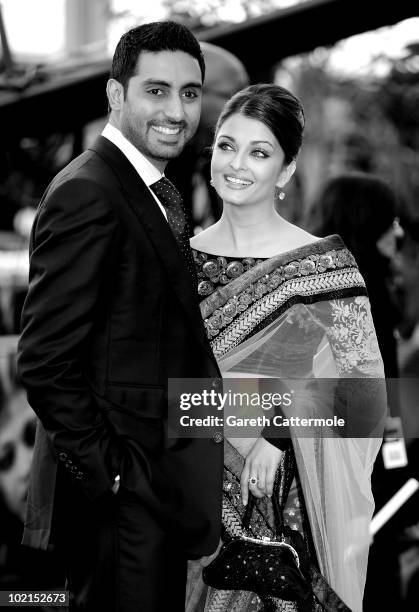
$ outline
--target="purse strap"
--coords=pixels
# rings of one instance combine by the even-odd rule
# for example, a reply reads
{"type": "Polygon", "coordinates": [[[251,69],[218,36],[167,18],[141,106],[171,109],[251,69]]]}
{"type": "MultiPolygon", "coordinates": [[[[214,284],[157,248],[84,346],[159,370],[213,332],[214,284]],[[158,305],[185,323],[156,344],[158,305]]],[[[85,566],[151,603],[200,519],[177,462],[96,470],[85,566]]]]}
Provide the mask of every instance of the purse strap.
{"type": "MultiPolygon", "coordinates": [[[[284,528],[283,513],[292,482],[295,476],[296,464],[294,453],[292,447],[285,450],[280,463],[276,472],[273,490],[272,501],[274,519],[275,537],[279,538],[282,533],[284,528]]],[[[251,520],[256,503],[256,497],[250,494],[248,503],[245,510],[242,520],[242,527],[248,532],[251,520]]]]}

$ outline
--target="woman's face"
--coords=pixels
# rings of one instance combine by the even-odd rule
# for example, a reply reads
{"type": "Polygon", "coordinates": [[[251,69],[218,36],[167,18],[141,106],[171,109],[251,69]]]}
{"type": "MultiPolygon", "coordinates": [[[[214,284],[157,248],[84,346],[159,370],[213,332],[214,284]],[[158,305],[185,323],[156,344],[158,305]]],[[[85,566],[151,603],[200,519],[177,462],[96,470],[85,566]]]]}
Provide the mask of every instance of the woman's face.
{"type": "Polygon", "coordinates": [[[221,125],[216,136],[211,165],[212,181],[217,192],[224,202],[236,205],[255,205],[265,202],[272,207],[276,185],[283,186],[288,179],[287,172],[289,167],[284,164],[284,153],[275,136],[265,124],[258,120],[237,113],[232,115],[221,125]]]}

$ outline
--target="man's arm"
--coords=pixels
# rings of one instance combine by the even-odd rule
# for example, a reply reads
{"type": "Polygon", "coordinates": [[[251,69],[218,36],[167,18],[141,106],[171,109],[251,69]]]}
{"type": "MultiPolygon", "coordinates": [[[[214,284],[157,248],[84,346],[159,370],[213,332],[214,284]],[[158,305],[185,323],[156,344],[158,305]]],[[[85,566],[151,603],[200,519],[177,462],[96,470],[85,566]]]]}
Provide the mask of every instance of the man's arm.
{"type": "Polygon", "coordinates": [[[58,460],[67,468],[74,481],[80,484],[91,499],[110,489],[118,472],[120,451],[115,437],[96,406],[83,372],[83,362],[88,356],[86,352],[87,340],[100,308],[104,282],[109,271],[113,244],[117,235],[118,227],[114,211],[98,185],[84,179],[72,179],[56,187],[42,204],[33,231],[29,289],[22,316],[22,332],[18,352],[18,367],[20,378],[27,391],[29,402],[41,421],[51,441],[58,460]]]}

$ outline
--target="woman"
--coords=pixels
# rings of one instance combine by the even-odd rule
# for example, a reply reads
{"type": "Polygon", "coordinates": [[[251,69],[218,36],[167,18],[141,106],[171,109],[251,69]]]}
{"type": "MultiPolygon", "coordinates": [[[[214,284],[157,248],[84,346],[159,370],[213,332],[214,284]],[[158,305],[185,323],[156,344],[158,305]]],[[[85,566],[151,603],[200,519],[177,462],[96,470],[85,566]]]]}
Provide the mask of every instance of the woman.
{"type": "MultiPolygon", "coordinates": [[[[191,240],[198,272],[201,310],[212,346],[224,377],[252,376],[307,380],[307,393],[315,377],[337,378],[332,394],[319,385],[307,406],[325,406],[332,398],[349,412],[351,395],[341,382],[357,377],[357,398],[367,388],[374,397],[376,379],[383,376],[382,364],[373,327],[364,283],[353,258],[338,236],[319,239],[286,221],[276,210],[275,200],[283,197],[283,189],[294,173],[304,125],[304,115],[299,101],[285,89],[272,85],[253,85],[239,92],[226,104],[217,124],[211,168],[213,185],[224,202],[223,214],[218,222],[191,240]]],[[[309,437],[301,437],[291,428],[292,445],[264,430],[259,437],[251,439],[230,439],[225,446],[225,471],[223,525],[227,535],[237,535],[249,493],[260,499],[257,515],[251,526],[254,536],[259,537],[272,534],[270,496],[275,475],[284,453],[293,452],[299,469],[284,512],[285,522],[302,533],[312,560],[311,580],[315,594],[311,609],[337,610],[344,609],[361,610],[368,548],[368,526],[373,508],[369,477],[379,445],[379,438],[347,439],[325,437],[320,429],[313,428],[309,437]]],[[[205,600],[205,611],[298,610],[297,604],[241,591],[200,590],[196,566],[191,569],[188,610],[201,609],[205,600]]]]}

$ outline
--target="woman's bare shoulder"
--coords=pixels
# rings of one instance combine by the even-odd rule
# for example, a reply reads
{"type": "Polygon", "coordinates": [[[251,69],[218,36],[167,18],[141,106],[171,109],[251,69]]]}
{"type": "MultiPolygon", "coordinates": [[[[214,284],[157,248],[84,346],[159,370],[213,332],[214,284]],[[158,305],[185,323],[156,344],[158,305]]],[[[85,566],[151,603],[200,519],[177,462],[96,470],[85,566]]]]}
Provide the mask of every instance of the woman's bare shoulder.
{"type": "Polygon", "coordinates": [[[316,242],[322,239],[295,225],[293,223],[288,222],[285,231],[283,232],[284,242],[284,250],[293,250],[316,242]]]}
{"type": "Polygon", "coordinates": [[[218,223],[212,225],[190,239],[190,245],[193,249],[204,252],[208,253],[212,253],[214,248],[217,244],[217,233],[218,235],[217,227],[218,223]]]}

